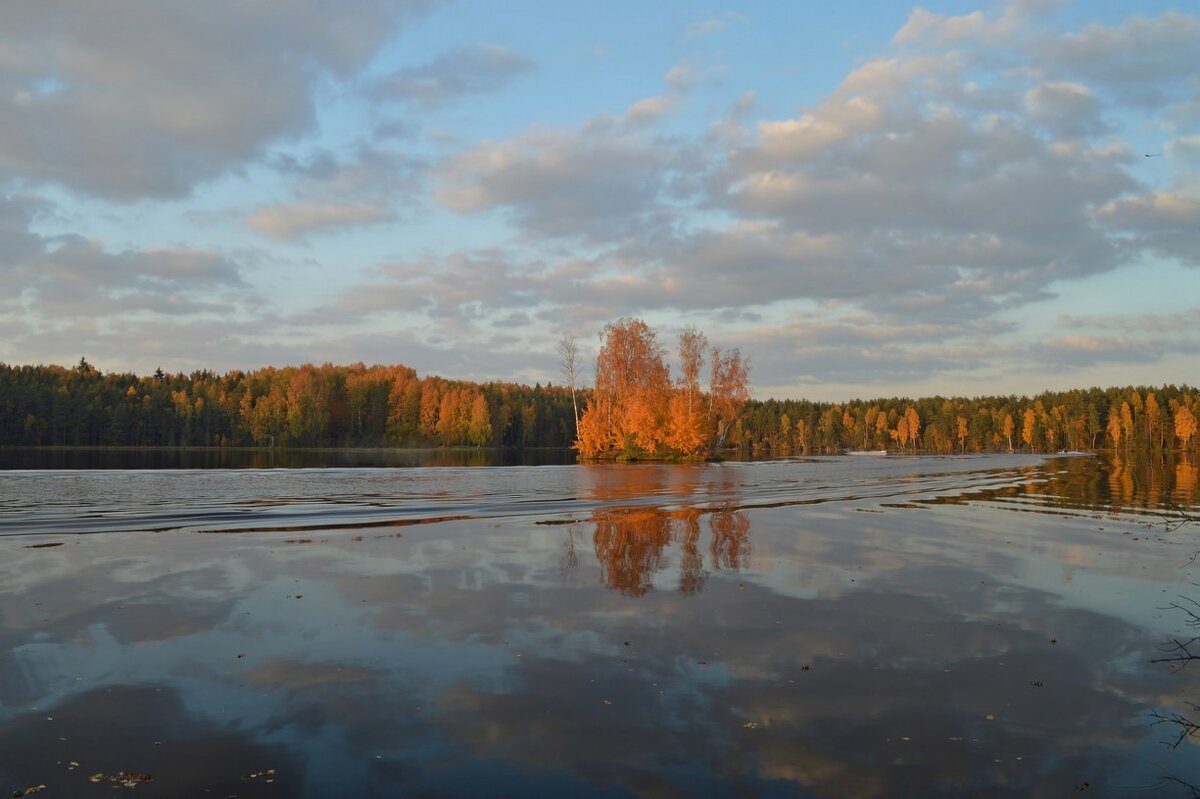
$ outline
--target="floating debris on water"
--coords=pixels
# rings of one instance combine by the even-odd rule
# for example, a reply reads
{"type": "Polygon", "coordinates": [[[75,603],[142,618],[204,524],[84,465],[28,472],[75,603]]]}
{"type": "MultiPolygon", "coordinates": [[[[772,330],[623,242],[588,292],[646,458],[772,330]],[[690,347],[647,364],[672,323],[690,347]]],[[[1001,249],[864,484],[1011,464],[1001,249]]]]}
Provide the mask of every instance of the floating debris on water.
{"type": "Polygon", "coordinates": [[[272,768],[241,775],[241,779],[248,782],[260,778],[265,778],[264,781],[270,783],[274,781],[276,774],[276,770],[272,768]]]}
{"type": "Polygon", "coordinates": [[[148,773],[136,773],[124,771],[109,775],[102,772],[91,775],[88,779],[94,783],[108,782],[114,785],[120,785],[129,788],[134,788],[140,784],[152,781],[153,779],[152,775],[148,773]]]}

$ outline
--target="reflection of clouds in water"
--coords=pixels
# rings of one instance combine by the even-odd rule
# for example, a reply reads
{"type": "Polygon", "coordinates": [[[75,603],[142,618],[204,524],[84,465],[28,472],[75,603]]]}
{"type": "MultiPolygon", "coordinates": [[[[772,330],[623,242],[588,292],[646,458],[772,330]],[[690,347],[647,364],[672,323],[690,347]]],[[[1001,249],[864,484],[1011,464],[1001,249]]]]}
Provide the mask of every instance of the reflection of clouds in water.
{"type": "Polygon", "coordinates": [[[113,794],[88,780],[95,773],[114,774],[121,771],[150,774],[153,780],[139,786],[137,793],[155,796],[302,796],[305,772],[299,753],[278,742],[269,741],[256,730],[237,729],[233,724],[208,722],[191,715],[182,703],[179,690],[150,686],[125,685],[118,682],[102,689],[87,691],[55,707],[48,718],[46,711],[0,722],[0,739],[4,745],[4,757],[0,764],[0,781],[7,787],[47,784],[48,795],[81,796],[113,794]],[[247,782],[242,776],[270,768],[277,770],[273,784],[247,782]]]}
{"type": "Polygon", "coordinates": [[[476,758],[519,763],[529,771],[567,771],[586,781],[684,796],[694,780],[721,785],[717,792],[764,791],[770,779],[784,779],[824,796],[905,795],[960,795],[974,785],[1005,785],[996,795],[1025,795],[1035,787],[1050,788],[1079,774],[1104,774],[1104,757],[1136,745],[1143,731],[1124,722],[1138,711],[1133,680],[1107,674],[1107,667],[1137,635],[1117,623],[1085,613],[1056,610],[1046,597],[1033,592],[1009,601],[1024,605],[1022,615],[992,614],[980,625],[983,602],[963,614],[932,601],[895,594],[858,594],[831,600],[794,600],[754,591],[750,596],[726,584],[717,596],[692,599],[657,593],[640,599],[646,620],[618,627],[632,644],[611,657],[569,662],[550,657],[521,663],[525,694],[495,693],[459,684],[441,697],[437,727],[471,746],[476,758]],[[1046,630],[1066,629],[1095,643],[1083,647],[1050,645],[1046,630]],[[654,626],[669,603],[677,615],[668,632],[654,626]],[[1042,614],[1046,628],[1025,629],[1026,613],[1042,614]]]}
{"type": "MultiPolygon", "coordinates": [[[[1077,784],[1132,784],[1159,761],[1143,761],[1145,742],[1159,739],[1142,724],[1145,711],[1194,694],[1198,679],[1146,666],[1160,635],[1175,623],[1158,612],[1164,573],[1180,579],[1178,547],[1145,547],[1120,533],[1131,524],[1050,511],[1061,496],[1083,505],[1104,472],[1039,470],[1035,490],[981,489],[898,508],[867,500],[738,510],[739,479],[759,479],[770,470],[691,466],[579,471],[580,493],[590,505],[559,524],[538,525],[545,516],[455,522],[390,532],[354,531],[276,535],[87,535],[55,549],[29,550],[0,539],[11,560],[1,561],[0,619],[0,747],[45,714],[98,713],[88,697],[116,686],[159,686],[178,700],[157,709],[185,738],[215,726],[244,731],[243,752],[274,745],[301,763],[310,794],[477,792],[480,786],[565,795],[590,789],[655,794],[806,792],[822,796],[1029,794],[1077,784]],[[1111,587],[1124,580],[1116,601],[1139,608],[1123,612],[1077,586],[1111,587]],[[563,557],[575,541],[575,571],[564,579],[563,557]],[[1076,557],[1102,541],[1113,556],[1076,557]],[[1067,585],[1056,579],[1065,568],[1077,575],[1067,585]]],[[[120,726],[112,731],[130,747],[137,733],[120,726]]]]}

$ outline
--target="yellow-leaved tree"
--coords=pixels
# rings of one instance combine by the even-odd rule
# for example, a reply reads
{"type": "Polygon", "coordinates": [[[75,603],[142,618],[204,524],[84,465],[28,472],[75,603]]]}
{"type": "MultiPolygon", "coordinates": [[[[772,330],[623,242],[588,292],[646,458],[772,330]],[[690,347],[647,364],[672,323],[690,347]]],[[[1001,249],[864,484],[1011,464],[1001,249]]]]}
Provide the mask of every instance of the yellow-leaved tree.
{"type": "Polygon", "coordinates": [[[1190,439],[1197,433],[1197,420],[1188,407],[1184,404],[1180,404],[1177,409],[1174,416],[1174,422],[1175,434],[1179,441],[1181,449],[1187,449],[1190,439]]]}
{"type": "Polygon", "coordinates": [[[692,328],[685,329],[678,339],[682,378],[673,383],[655,332],[643,320],[628,318],[606,325],[597,359],[595,388],[579,421],[575,447],[584,458],[696,456],[708,448],[722,447],[742,406],[749,397],[747,379],[749,363],[736,349],[724,352],[716,348],[711,349],[712,379],[707,396],[700,389],[700,374],[709,348],[706,336],[692,328]]]}

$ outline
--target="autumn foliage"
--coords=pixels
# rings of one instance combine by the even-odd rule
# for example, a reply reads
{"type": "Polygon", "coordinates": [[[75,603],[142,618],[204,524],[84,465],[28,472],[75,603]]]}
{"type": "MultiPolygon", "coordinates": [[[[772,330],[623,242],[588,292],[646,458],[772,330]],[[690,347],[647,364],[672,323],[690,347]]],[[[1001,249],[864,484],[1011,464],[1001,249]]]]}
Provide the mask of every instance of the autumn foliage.
{"type": "Polygon", "coordinates": [[[1046,392],[1033,397],[1000,396],[903,398],[899,397],[831,403],[796,400],[750,400],[742,410],[730,434],[730,443],[763,455],[819,454],[882,449],[932,453],[1007,451],[1045,452],[1107,449],[1122,453],[1162,453],[1176,451],[1189,458],[1197,447],[1200,394],[1194,387],[1166,385],[1158,387],[1122,387],[1046,392]]]}
{"type": "Polygon", "coordinates": [[[467,382],[426,375],[402,365],[310,365],[231,372],[222,375],[200,370],[189,375],[158,372],[151,376],[101,372],[83,360],[77,367],[0,365],[0,446],[82,445],[86,446],[337,447],[381,446],[568,447],[574,439],[572,394],[563,387],[467,382]]]}
{"type": "Polygon", "coordinates": [[[707,449],[722,447],[739,411],[749,397],[747,382],[749,364],[736,349],[726,353],[710,346],[702,333],[689,328],[679,336],[680,379],[673,381],[665,361],[666,351],[658,342],[656,332],[640,319],[623,319],[606,326],[597,362],[595,387],[579,423],[576,449],[586,458],[695,456],[707,449]],[[700,378],[706,356],[710,356],[711,374],[708,393],[701,391],[700,378]]]}
{"type": "Polygon", "coordinates": [[[250,371],[136,374],[101,371],[82,359],[76,367],[0,365],[0,446],[416,447],[469,445],[517,449],[569,447],[590,439],[597,457],[616,457],[626,452],[699,453],[725,445],[758,455],[816,454],[883,449],[930,453],[1109,449],[1122,453],[1178,453],[1191,460],[1200,444],[1200,390],[1192,386],[1118,387],[1046,392],[1033,397],[1010,396],[891,398],[829,402],[789,399],[746,400],[746,363],[737,351],[714,351],[701,333],[689,329],[680,338],[678,377],[673,383],[664,365],[667,354],[646,326],[628,323],[638,346],[605,354],[606,365],[644,361],[657,381],[612,380],[610,370],[600,374],[607,394],[593,398],[592,389],[571,386],[468,382],[423,375],[404,365],[303,365],[250,371]],[[604,410],[576,424],[575,395],[581,405],[604,410]],[[623,399],[622,384],[638,401],[623,399]]]}

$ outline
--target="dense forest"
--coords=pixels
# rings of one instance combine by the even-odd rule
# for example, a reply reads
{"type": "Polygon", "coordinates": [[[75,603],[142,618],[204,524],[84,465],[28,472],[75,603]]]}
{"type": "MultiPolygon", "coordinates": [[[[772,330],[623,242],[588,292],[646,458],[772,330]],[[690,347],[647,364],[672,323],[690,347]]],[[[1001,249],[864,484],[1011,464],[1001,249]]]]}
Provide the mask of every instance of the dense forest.
{"type": "Polygon", "coordinates": [[[1200,394],[1195,388],[1171,386],[1099,388],[1042,393],[1034,397],[1002,396],[967,398],[932,397],[919,399],[895,398],[839,403],[821,403],[796,400],[749,402],[735,426],[732,439],[742,446],[777,453],[807,454],[879,449],[939,453],[1007,451],[1052,452],[1062,450],[1111,449],[1128,452],[1149,452],[1195,448],[1200,394]]]}
{"type": "Polygon", "coordinates": [[[1035,397],[927,397],[920,399],[895,398],[837,403],[772,400],[750,403],[737,423],[734,440],[753,449],[781,453],[817,453],[881,449],[917,452],[1053,451],[1110,449],[1127,452],[1152,452],[1195,448],[1196,419],[1200,419],[1200,392],[1185,386],[1166,385],[1161,388],[1125,388],[1048,391],[1035,397]]]}
{"type": "Polygon", "coordinates": [[[328,365],[261,369],[250,372],[166,374],[160,370],[150,377],[123,373],[102,373],[83,360],[75,367],[0,365],[0,445],[349,447],[354,446],[426,446],[569,447],[575,438],[571,393],[561,387],[453,381],[434,376],[418,377],[413,369],[403,366],[328,365]]]}
{"type": "MultiPolygon", "coordinates": [[[[302,366],[242,372],[138,375],[101,372],[82,359],[76,367],[0,365],[0,445],[345,447],[352,446],[419,446],[570,447],[576,438],[572,389],[556,385],[481,384],[424,376],[405,366],[302,366]]],[[[1133,452],[1196,448],[1200,392],[1185,385],[1074,390],[1021,397],[890,399],[829,403],[800,400],[749,400],[723,433],[728,444],[760,455],[811,454],[880,449],[942,453],[1015,450],[1110,449],[1133,452]]],[[[582,388],[577,402],[589,404],[594,392],[582,388]]]]}

